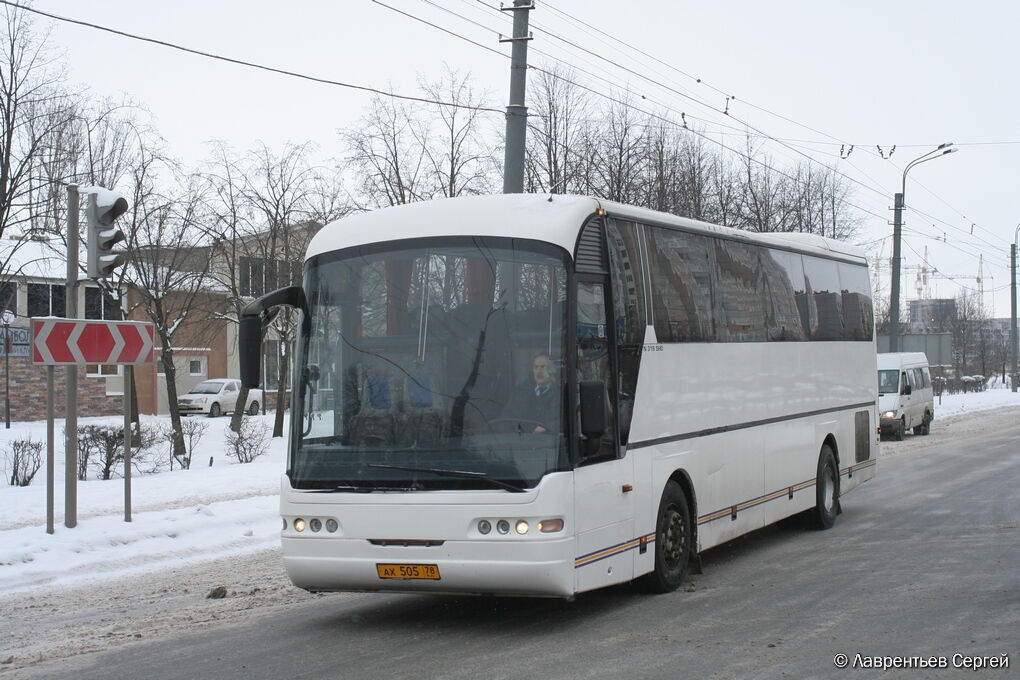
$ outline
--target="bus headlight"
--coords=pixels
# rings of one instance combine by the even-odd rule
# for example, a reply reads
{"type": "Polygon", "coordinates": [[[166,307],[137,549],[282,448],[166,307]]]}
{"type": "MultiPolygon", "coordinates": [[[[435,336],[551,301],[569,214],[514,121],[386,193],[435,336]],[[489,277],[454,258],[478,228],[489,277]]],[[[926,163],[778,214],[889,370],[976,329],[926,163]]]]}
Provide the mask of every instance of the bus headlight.
{"type": "Polygon", "coordinates": [[[294,519],[293,526],[294,530],[300,533],[304,531],[306,527],[306,523],[305,520],[301,518],[294,519]]]}
{"type": "Polygon", "coordinates": [[[499,520],[497,523],[497,530],[500,534],[505,535],[509,533],[510,529],[510,523],[506,520],[499,520]]]}
{"type": "Polygon", "coordinates": [[[516,532],[520,535],[526,535],[530,529],[528,522],[524,520],[518,520],[515,526],[516,532]]]}
{"type": "Polygon", "coordinates": [[[329,518],[331,519],[327,519],[325,526],[326,526],[326,530],[330,533],[335,533],[338,529],[338,523],[335,519],[329,518]]]}
{"type": "Polygon", "coordinates": [[[489,534],[492,528],[491,523],[487,520],[481,520],[478,524],[478,531],[483,535],[489,534]]]}
{"type": "Polygon", "coordinates": [[[881,414],[881,418],[893,419],[897,418],[896,417],[896,412],[894,411],[886,411],[881,414]]]}

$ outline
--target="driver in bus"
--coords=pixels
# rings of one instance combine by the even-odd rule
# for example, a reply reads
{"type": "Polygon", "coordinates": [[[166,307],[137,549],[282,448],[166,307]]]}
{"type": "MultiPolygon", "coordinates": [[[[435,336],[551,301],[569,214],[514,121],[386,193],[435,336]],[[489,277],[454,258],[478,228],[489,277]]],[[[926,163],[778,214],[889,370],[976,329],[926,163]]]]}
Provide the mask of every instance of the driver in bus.
{"type": "Polygon", "coordinates": [[[526,381],[517,388],[502,413],[502,419],[518,421],[518,426],[521,431],[529,431],[537,433],[548,432],[550,420],[554,423],[559,419],[559,387],[554,383],[553,360],[547,353],[539,353],[532,358],[532,379],[526,381]]]}

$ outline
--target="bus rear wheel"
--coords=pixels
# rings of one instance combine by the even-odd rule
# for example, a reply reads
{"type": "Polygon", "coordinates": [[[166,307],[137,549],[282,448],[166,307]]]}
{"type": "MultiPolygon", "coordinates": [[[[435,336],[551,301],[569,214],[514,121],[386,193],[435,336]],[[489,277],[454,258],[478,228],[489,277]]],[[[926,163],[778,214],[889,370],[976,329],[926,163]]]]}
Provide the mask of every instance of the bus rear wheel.
{"type": "Polygon", "coordinates": [[[666,485],[660,503],[657,518],[654,553],[655,561],[655,570],[641,578],[640,585],[647,591],[661,593],[674,591],[679,587],[684,578],[691,551],[692,539],[690,512],[685,493],[679,484],[671,480],[666,485]]]}
{"type": "Polygon", "coordinates": [[[834,525],[838,511],[839,495],[839,472],[834,453],[828,444],[822,446],[818,464],[816,482],[816,507],[811,513],[811,520],[814,527],[818,529],[829,529],[834,525]]]}

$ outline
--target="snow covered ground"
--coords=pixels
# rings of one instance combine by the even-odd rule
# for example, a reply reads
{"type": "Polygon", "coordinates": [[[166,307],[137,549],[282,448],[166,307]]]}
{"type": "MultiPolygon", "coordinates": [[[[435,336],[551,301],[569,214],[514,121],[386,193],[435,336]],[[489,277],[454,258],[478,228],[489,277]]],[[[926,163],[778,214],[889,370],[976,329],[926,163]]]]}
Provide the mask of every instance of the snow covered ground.
{"type": "MultiPolygon", "coordinates": [[[[240,464],[225,454],[224,440],[230,418],[197,418],[210,427],[195,447],[192,469],[143,474],[135,470],[131,476],[132,522],[125,522],[123,477],[98,481],[91,470],[87,480],[77,482],[77,527],[64,527],[63,420],[55,421],[54,534],[46,534],[46,478],[44,445],[42,466],[29,487],[8,486],[10,473],[5,470],[4,486],[0,486],[0,596],[38,587],[70,585],[88,580],[114,578],[133,573],[172,567],[186,562],[209,559],[270,548],[279,545],[278,493],[286,456],[286,438],[272,439],[268,453],[247,464],[240,464]]],[[[9,441],[20,439],[46,442],[46,422],[12,423],[9,430],[0,427],[0,460],[4,460],[9,441]]],[[[123,418],[79,418],[79,425],[106,423],[123,425],[123,418]]],[[[274,415],[256,416],[271,430],[274,415]]],[[[144,426],[156,426],[160,419],[143,417],[144,426]]]]}
{"type": "MultiPolygon", "coordinates": [[[[46,534],[46,477],[45,462],[29,487],[0,486],[0,597],[29,590],[77,584],[178,567],[184,564],[275,548],[279,543],[278,493],[286,455],[286,439],[274,439],[267,454],[248,464],[240,464],[225,455],[224,439],[228,418],[203,419],[210,427],[196,448],[192,469],[132,475],[132,522],[124,522],[124,483],[122,477],[107,481],[92,479],[78,482],[77,527],[64,527],[63,421],[57,421],[55,449],[55,533],[46,534]]],[[[978,393],[947,395],[936,401],[936,421],[966,417],[968,413],[1007,406],[1020,406],[1020,394],[1001,388],[978,393]]],[[[4,457],[9,441],[28,438],[45,443],[46,422],[12,423],[10,430],[0,428],[0,461],[4,457]]],[[[122,418],[92,419],[79,419],[79,425],[104,422],[123,424],[122,418]]],[[[270,428],[274,416],[258,416],[270,428]]],[[[153,425],[157,419],[143,419],[153,425]]]]}

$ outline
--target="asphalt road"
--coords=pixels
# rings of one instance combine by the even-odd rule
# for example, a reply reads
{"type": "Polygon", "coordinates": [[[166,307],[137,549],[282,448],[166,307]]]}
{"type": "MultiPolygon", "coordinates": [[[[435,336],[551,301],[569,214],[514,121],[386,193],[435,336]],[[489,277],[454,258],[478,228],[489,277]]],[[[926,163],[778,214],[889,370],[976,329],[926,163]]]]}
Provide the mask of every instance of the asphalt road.
{"type": "Polygon", "coordinates": [[[325,596],[274,609],[238,624],[228,622],[191,632],[27,668],[25,677],[122,678],[526,678],[665,678],[1014,677],[1020,664],[1020,503],[1020,418],[1010,417],[1003,428],[947,438],[920,438],[885,445],[877,477],[843,497],[843,511],[832,531],[773,526],[705,553],[702,574],[692,575],[682,591],[653,597],[619,587],[583,595],[572,601],[400,595],[325,596]],[[919,657],[936,666],[944,659],[948,667],[882,671],[863,666],[893,662],[894,657],[919,657]],[[1010,669],[953,669],[973,657],[1008,659],[1010,669]],[[838,669],[833,661],[841,653],[854,668],[838,669]]]}

